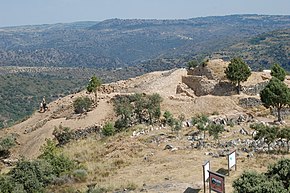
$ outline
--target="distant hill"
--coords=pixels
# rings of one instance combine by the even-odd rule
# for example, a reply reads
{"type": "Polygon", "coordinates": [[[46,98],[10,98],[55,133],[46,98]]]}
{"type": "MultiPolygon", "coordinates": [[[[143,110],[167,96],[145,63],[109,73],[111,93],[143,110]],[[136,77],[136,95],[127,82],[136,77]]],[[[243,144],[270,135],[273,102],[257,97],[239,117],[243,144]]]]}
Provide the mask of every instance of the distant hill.
{"type": "Polygon", "coordinates": [[[286,29],[278,30],[272,32],[264,33],[237,44],[233,45],[226,49],[221,52],[222,55],[227,55],[232,57],[235,56],[239,56],[243,57],[252,68],[257,70],[262,69],[268,68],[275,63],[280,63],[284,69],[290,70],[290,28],[286,29]]]}
{"type": "Polygon", "coordinates": [[[79,22],[67,24],[59,24],[0,28],[0,66],[45,66],[88,67],[116,68],[140,64],[152,59],[169,57],[176,58],[206,54],[222,50],[238,43],[245,39],[275,30],[290,28],[290,16],[245,15],[232,15],[228,16],[207,17],[179,20],[146,20],[134,19],[128,20],[114,19],[106,20],[102,22],[79,22]]]}

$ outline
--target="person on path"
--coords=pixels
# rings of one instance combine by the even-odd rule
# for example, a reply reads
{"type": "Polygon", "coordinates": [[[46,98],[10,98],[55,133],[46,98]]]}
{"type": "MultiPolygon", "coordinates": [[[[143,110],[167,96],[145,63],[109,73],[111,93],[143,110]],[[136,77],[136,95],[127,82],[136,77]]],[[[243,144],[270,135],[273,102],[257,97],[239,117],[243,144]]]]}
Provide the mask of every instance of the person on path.
{"type": "Polygon", "coordinates": [[[43,112],[45,112],[48,108],[46,102],[45,95],[42,100],[43,108],[43,112]]]}

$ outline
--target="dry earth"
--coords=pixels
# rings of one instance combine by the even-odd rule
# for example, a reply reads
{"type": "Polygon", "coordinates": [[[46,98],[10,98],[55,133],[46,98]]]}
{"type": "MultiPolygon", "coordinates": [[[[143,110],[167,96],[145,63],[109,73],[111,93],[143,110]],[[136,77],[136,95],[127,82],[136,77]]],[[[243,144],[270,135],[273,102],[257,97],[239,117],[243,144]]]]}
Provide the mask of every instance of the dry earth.
{"type": "MultiPolygon", "coordinates": [[[[107,121],[113,120],[115,117],[111,100],[114,95],[125,93],[132,93],[137,92],[150,94],[157,93],[161,95],[163,99],[161,106],[163,112],[167,109],[176,116],[183,114],[188,119],[197,114],[205,113],[210,114],[217,113],[221,115],[226,114],[235,114],[239,112],[250,112],[238,105],[239,98],[247,97],[246,95],[220,96],[205,96],[192,98],[181,94],[176,94],[176,87],[181,81],[181,76],[186,74],[186,69],[177,69],[169,71],[149,73],[139,77],[113,83],[119,87],[119,91],[108,94],[104,93],[99,93],[99,105],[85,115],[73,115],[72,103],[77,97],[87,95],[85,91],[61,98],[48,104],[49,110],[44,113],[35,112],[29,119],[10,128],[0,131],[0,135],[3,136],[9,133],[14,133],[18,134],[17,142],[19,143],[12,153],[12,159],[22,156],[32,159],[37,157],[40,153],[39,149],[45,142],[45,138],[53,138],[52,133],[55,127],[60,125],[74,129],[86,128],[95,125],[102,125],[107,121]]],[[[188,187],[197,188],[202,188],[202,179],[201,166],[205,160],[211,159],[213,171],[226,167],[227,163],[225,158],[212,158],[204,155],[205,151],[211,150],[200,150],[184,148],[191,145],[181,132],[180,139],[168,139],[159,143],[144,143],[148,138],[156,136],[169,135],[171,131],[164,129],[153,132],[137,138],[125,137],[118,140],[114,138],[113,146],[119,147],[123,147],[123,149],[116,148],[107,154],[107,159],[113,158],[117,154],[124,154],[122,155],[117,155],[125,160],[125,166],[116,170],[114,175],[97,182],[99,184],[103,186],[120,187],[127,183],[135,183],[139,192],[143,187],[144,191],[155,193],[160,192],[184,192],[188,187]],[[167,143],[171,144],[175,147],[180,147],[178,151],[163,150],[167,143]],[[134,146],[139,150],[130,156],[126,150],[127,149],[134,151],[134,146]]],[[[238,171],[233,173],[231,177],[227,179],[226,187],[231,193],[231,181],[241,173],[243,169],[252,169],[265,170],[268,163],[273,161],[268,156],[264,156],[248,159],[241,155],[238,159],[238,171]]],[[[66,150],[74,157],[77,153],[82,154],[84,150],[81,146],[85,146],[87,142],[80,141],[69,145],[66,150]]],[[[259,82],[268,75],[261,73],[254,73],[246,84],[259,82]]],[[[234,137],[232,132],[223,137],[234,137]]],[[[91,182],[96,182],[92,177],[91,182]]],[[[90,168],[90,172],[96,169],[90,168]]],[[[278,155],[272,158],[277,159],[278,155]]],[[[96,167],[93,163],[91,167],[96,167]]],[[[95,146],[91,146],[87,148],[92,148],[95,146]]],[[[99,143],[95,141],[91,143],[99,143]]]]}

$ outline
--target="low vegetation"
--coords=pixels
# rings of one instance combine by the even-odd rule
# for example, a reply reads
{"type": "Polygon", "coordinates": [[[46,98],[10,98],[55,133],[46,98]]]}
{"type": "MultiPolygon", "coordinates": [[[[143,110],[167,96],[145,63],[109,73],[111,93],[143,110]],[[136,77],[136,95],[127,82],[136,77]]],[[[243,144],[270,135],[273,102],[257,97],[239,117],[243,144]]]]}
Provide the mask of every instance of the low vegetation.
{"type": "Polygon", "coordinates": [[[213,136],[215,140],[218,140],[219,138],[219,134],[223,132],[224,130],[224,125],[216,123],[214,123],[208,119],[209,118],[205,115],[203,114],[201,115],[197,115],[196,117],[192,117],[191,121],[192,125],[196,126],[196,128],[200,131],[198,132],[203,132],[203,137],[205,140],[206,136],[206,132],[210,133],[209,134],[209,136],[213,136]]]}
{"type": "Polygon", "coordinates": [[[73,105],[75,113],[77,113],[78,114],[87,112],[91,107],[92,105],[92,101],[89,97],[85,96],[86,97],[78,97],[73,103],[73,105]]]}
{"type": "Polygon", "coordinates": [[[286,140],[287,144],[287,148],[286,153],[290,152],[289,151],[290,132],[290,128],[287,126],[284,127],[272,126],[260,123],[256,123],[258,124],[251,124],[250,127],[256,131],[256,135],[255,133],[254,138],[255,140],[262,139],[268,144],[268,152],[270,152],[270,144],[279,139],[282,140],[286,140]]]}
{"type": "Polygon", "coordinates": [[[9,157],[10,153],[10,149],[17,144],[16,143],[15,140],[17,139],[12,135],[6,135],[8,136],[1,137],[0,140],[0,159],[9,157]]]}
{"type": "Polygon", "coordinates": [[[118,96],[114,99],[114,103],[115,111],[118,117],[118,119],[115,123],[115,128],[116,126],[117,131],[119,131],[132,125],[138,123],[145,123],[152,124],[155,122],[159,121],[159,119],[161,115],[160,104],[162,100],[161,96],[159,94],[145,95],[139,94],[135,94],[133,95],[128,95],[124,96],[122,95],[118,96]]]}
{"type": "Polygon", "coordinates": [[[51,140],[47,140],[47,144],[42,148],[42,153],[39,158],[31,161],[23,159],[19,161],[15,167],[6,174],[0,176],[0,189],[2,193],[18,192],[25,193],[46,192],[47,187],[53,184],[58,184],[60,185],[66,183],[67,179],[76,180],[80,180],[84,178],[84,174],[80,174],[80,167],[73,161],[69,158],[63,154],[61,150],[57,148],[55,143],[51,140]]]}
{"type": "Polygon", "coordinates": [[[276,193],[276,192],[285,193],[289,192],[290,188],[290,182],[289,184],[290,174],[290,159],[284,159],[280,160],[276,163],[268,167],[268,171],[264,173],[258,173],[254,171],[246,171],[237,179],[233,182],[234,192],[237,193],[276,193]]]}

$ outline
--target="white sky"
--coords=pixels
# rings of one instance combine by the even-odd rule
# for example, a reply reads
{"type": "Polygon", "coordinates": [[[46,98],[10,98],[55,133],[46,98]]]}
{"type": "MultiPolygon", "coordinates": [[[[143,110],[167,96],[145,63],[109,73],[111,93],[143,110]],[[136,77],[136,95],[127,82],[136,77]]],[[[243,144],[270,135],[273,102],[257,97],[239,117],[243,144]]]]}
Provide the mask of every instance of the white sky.
{"type": "Polygon", "coordinates": [[[143,18],[162,19],[184,19],[205,16],[211,16],[235,14],[259,14],[282,15],[290,15],[290,0],[0,0],[0,27],[6,26],[25,25],[55,23],[62,23],[80,21],[100,21],[113,18],[121,18],[125,19],[130,18],[135,18],[139,19],[143,18]]]}

